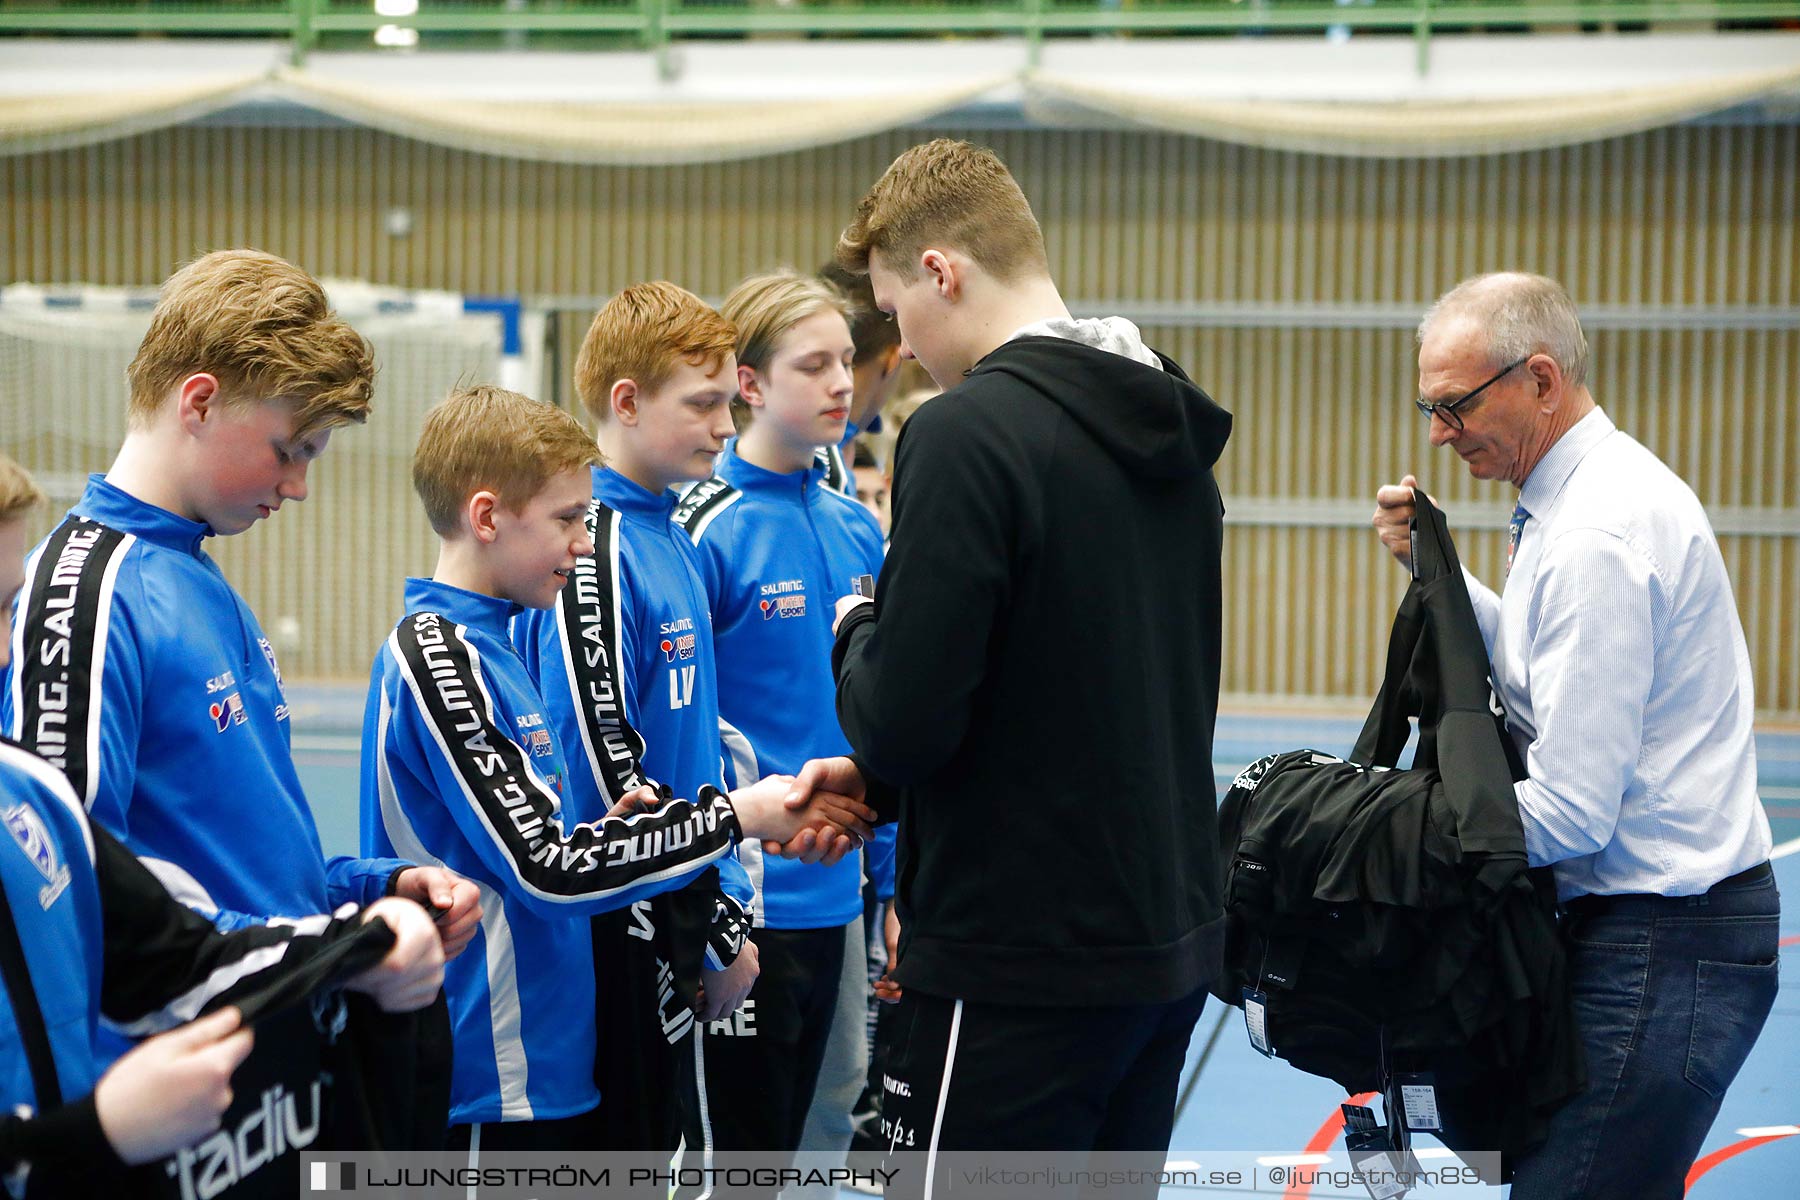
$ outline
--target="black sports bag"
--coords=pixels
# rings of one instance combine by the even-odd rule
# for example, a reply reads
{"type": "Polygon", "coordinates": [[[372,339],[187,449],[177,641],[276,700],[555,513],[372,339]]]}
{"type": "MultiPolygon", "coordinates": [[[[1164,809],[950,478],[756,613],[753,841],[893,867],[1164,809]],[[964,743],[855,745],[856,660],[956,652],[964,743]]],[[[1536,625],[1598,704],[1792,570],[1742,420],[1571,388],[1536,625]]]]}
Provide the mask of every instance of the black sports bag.
{"type": "Polygon", "coordinates": [[[1311,749],[1274,754],[1253,763],[1237,777],[1221,805],[1219,830],[1227,927],[1224,972],[1215,994],[1240,1007],[1252,993],[1267,1052],[1356,1092],[1385,1090],[1396,1073],[1429,1073],[1434,1080],[1444,1142],[1453,1149],[1519,1155],[1541,1142],[1547,1116],[1584,1083],[1549,872],[1529,868],[1512,782],[1524,775],[1490,684],[1484,646],[1444,517],[1422,493],[1414,493],[1413,578],[1393,624],[1383,685],[1349,762],[1311,749]],[[1418,743],[1410,769],[1395,769],[1417,719],[1418,743]]]}

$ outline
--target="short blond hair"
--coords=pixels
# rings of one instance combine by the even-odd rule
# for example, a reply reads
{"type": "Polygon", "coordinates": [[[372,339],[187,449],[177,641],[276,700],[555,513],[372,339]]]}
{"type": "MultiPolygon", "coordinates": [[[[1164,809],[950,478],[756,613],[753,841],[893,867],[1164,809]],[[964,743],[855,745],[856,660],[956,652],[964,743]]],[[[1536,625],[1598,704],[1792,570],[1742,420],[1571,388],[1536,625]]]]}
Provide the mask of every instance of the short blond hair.
{"type": "Polygon", "coordinates": [[[643,393],[654,391],[671,377],[679,361],[704,368],[709,375],[733,352],[737,332],[730,322],[688,290],[665,280],[631,285],[612,298],[597,312],[582,342],[575,364],[575,388],[584,408],[597,422],[609,419],[611,389],[618,380],[631,379],[643,393]]]}
{"type": "Polygon", "coordinates": [[[0,525],[22,517],[35,508],[45,503],[46,497],[26,470],[4,453],[0,453],[0,525]]]}
{"type": "Polygon", "coordinates": [[[370,406],[375,365],[370,343],[331,310],[322,286],[306,271],[274,255],[250,248],[212,252],[179,269],[164,283],[148,329],[128,369],[130,424],[141,429],[160,410],[172,391],[191,375],[205,372],[218,378],[226,404],[243,404],[280,398],[295,403],[295,440],[304,441],[340,425],[365,421],[370,406]]]}
{"type": "Polygon", "coordinates": [[[1003,163],[991,150],[962,141],[938,139],[909,149],[896,159],[860,202],[855,218],[839,237],[835,260],[851,273],[866,274],[871,257],[879,253],[884,267],[909,280],[917,276],[919,255],[932,246],[958,248],[1001,282],[1011,282],[1033,274],[1049,274],[1042,231],[1023,193],[1003,163]]]}
{"type": "Polygon", "coordinates": [[[560,409],[495,385],[457,387],[426,414],[412,465],[412,480],[433,528],[440,536],[451,537],[460,527],[461,509],[471,495],[480,490],[492,490],[507,509],[518,513],[557,475],[603,462],[598,446],[578,421],[560,409]]]}
{"type": "MultiPolygon", "coordinates": [[[[851,303],[840,291],[822,280],[801,275],[789,268],[745,278],[733,289],[721,306],[721,314],[737,328],[735,355],[738,365],[765,372],[783,336],[797,323],[821,312],[836,312],[849,324],[855,311],[851,303]]],[[[754,414],[738,394],[732,400],[734,418],[741,432],[754,414]]]]}
{"type": "Polygon", "coordinates": [[[736,327],[735,357],[738,365],[764,371],[781,339],[792,326],[822,311],[837,312],[849,324],[854,311],[852,304],[841,292],[822,280],[801,275],[789,268],[745,278],[734,288],[721,306],[721,315],[736,327]]]}

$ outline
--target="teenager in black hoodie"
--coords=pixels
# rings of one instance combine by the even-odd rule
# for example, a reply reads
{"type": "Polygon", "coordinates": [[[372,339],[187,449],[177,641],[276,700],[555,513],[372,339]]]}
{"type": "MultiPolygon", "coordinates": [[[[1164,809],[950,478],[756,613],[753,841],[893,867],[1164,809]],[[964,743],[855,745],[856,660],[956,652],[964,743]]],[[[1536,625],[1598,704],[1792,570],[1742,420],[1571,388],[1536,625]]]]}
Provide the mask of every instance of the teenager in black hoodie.
{"type": "Polygon", "coordinates": [[[878,306],[895,317],[908,349],[946,390],[911,417],[897,445],[891,545],[874,604],[843,601],[834,653],[840,722],[858,757],[815,769],[800,782],[853,788],[860,773],[876,806],[899,823],[897,901],[902,930],[892,979],[905,989],[886,1068],[883,1132],[897,1150],[1166,1150],[1183,1054],[1218,960],[1221,934],[1211,748],[1219,678],[1222,504],[1210,471],[1229,435],[1231,418],[1123,320],[1073,320],[1050,277],[1041,232],[1019,187],[991,151],[941,139],[903,153],[865,197],[837,252],[846,269],[869,272],[878,306]]]}

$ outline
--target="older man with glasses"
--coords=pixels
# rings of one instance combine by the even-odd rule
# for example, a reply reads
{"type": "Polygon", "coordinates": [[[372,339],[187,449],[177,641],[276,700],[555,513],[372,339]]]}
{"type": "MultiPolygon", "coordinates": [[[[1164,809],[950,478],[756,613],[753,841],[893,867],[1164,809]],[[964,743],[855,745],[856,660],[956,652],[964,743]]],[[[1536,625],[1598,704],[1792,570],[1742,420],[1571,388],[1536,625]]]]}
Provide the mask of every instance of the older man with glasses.
{"type": "MultiPolygon", "coordinates": [[[[1681,1197],[1685,1176],[1771,1008],[1776,991],[1779,900],[1770,866],[1771,834],[1756,791],[1752,678],[1745,640],[1716,538],[1693,490],[1599,410],[1586,384],[1587,344],[1572,303],[1560,285],[1541,276],[1508,273],[1471,278],[1441,297],[1419,325],[1419,409],[1430,422],[1430,442],[1454,449],[1476,479],[1505,479],[1519,489],[1502,594],[1467,579],[1491,662],[1493,683],[1530,776],[1515,785],[1530,863],[1553,867],[1569,949],[1576,1018],[1586,1051],[1588,1087],[1556,1115],[1546,1143],[1515,1164],[1513,1200],[1681,1197]]],[[[1408,565],[1415,479],[1379,488],[1374,525],[1395,558],[1408,565]]]]}

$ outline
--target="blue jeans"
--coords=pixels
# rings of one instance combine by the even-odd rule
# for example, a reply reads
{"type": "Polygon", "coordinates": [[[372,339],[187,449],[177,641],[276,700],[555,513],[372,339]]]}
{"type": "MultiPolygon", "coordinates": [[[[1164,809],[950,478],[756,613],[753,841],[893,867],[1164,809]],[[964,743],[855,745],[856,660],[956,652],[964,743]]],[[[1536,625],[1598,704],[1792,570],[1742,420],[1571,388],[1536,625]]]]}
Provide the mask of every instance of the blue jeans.
{"type": "Polygon", "coordinates": [[[1777,993],[1779,893],[1766,867],[1754,880],[1724,883],[1697,897],[1584,897],[1572,904],[1565,923],[1575,1015],[1586,1056],[1587,1087],[1552,1118],[1547,1142],[1517,1164],[1511,1200],[1680,1200],[1685,1179],[1730,1086],[1762,1029],[1777,993]]]}

